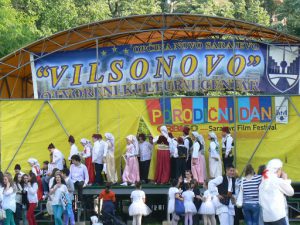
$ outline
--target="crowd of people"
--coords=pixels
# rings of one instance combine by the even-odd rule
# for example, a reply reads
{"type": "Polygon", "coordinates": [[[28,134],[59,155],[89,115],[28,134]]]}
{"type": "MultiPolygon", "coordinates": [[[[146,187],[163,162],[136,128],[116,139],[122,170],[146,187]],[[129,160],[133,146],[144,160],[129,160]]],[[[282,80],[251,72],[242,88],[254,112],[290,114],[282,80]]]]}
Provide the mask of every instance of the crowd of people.
{"type": "MultiPolygon", "coordinates": [[[[129,208],[129,215],[133,217],[133,225],[141,225],[142,216],[149,215],[152,210],[145,204],[146,198],[145,193],[141,189],[141,184],[149,182],[149,172],[151,159],[155,158],[156,164],[154,182],[158,184],[172,184],[169,193],[168,211],[170,222],[174,225],[184,216],[184,225],[199,224],[201,215],[205,225],[216,225],[216,214],[221,225],[234,225],[239,219],[236,213],[241,206],[247,225],[265,224],[284,225],[288,224],[285,196],[293,196],[293,189],[290,181],[282,170],[282,162],[276,159],[271,161],[256,175],[251,165],[247,165],[245,177],[240,180],[233,165],[234,158],[233,153],[234,141],[227,126],[222,128],[222,142],[219,143],[217,135],[213,132],[209,132],[207,136],[209,143],[208,164],[205,155],[205,138],[196,131],[190,132],[190,128],[184,126],[182,135],[176,138],[168,130],[166,126],[162,126],[160,135],[153,138],[149,136],[148,142],[145,134],[132,135],[126,136],[126,153],[122,156],[125,162],[125,166],[121,177],[123,186],[131,185],[137,187],[130,195],[132,202],[129,208]],[[152,156],[154,145],[157,145],[157,156],[152,156]],[[268,204],[275,201],[277,204],[268,204]]],[[[53,214],[56,225],[68,224],[75,225],[75,218],[73,209],[74,191],[78,191],[76,201],[83,202],[83,188],[90,185],[103,185],[106,180],[106,189],[100,193],[99,198],[103,200],[102,213],[114,215],[116,198],[114,192],[110,189],[110,185],[117,184],[118,178],[115,163],[115,139],[112,133],[105,133],[104,138],[99,134],[92,134],[92,142],[85,138],[81,138],[82,151],[79,150],[72,135],[67,139],[70,145],[70,153],[66,160],[62,152],[51,143],[48,147],[50,157],[50,161],[44,161],[41,168],[37,159],[33,158],[27,159],[31,169],[27,174],[22,172],[19,163],[15,167],[15,175],[13,180],[11,173],[0,173],[0,199],[1,203],[0,222],[9,225],[22,224],[36,225],[34,211],[39,201],[47,200],[48,212],[53,214]],[[70,163],[70,168],[67,167],[67,159],[70,163]]]]}

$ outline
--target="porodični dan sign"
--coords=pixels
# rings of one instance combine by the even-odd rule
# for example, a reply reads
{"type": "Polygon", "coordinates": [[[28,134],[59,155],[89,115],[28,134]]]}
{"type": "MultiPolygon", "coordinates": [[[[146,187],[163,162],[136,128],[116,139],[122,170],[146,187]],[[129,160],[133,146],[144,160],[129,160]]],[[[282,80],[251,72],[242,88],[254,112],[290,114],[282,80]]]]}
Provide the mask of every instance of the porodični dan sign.
{"type": "Polygon", "coordinates": [[[260,94],[299,94],[299,46],[269,46],[261,43],[244,41],[204,40],[187,40],[183,41],[166,41],[162,47],[161,42],[135,45],[127,45],[98,48],[98,55],[95,49],[86,49],[73,51],[57,52],[50,55],[40,57],[36,56],[36,60],[32,64],[35,98],[47,99],[58,98],[94,98],[98,95],[104,97],[140,95],[161,93],[164,87],[165,92],[179,92],[183,91],[194,92],[205,92],[211,90],[235,90],[260,94]]]}

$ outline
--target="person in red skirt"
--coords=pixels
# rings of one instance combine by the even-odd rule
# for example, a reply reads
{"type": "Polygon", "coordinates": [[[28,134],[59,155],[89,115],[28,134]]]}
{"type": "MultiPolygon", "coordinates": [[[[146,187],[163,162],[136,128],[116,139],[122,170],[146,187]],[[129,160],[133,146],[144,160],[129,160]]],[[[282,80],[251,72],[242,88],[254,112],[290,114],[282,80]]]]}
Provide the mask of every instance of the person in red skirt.
{"type": "Polygon", "coordinates": [[[83,153],[82,151],[81,155],[85,160],[85,164],[87,168],[89,176],[89,184],[93,184],[95,181],[95,171],[94,166],[92,160],[92,145],[90,141],[84,138],[82,138],[80,142],[84,148],[83,153]]]}
{"type": "Polygon", "coordinates": [[[37,179],[38,189],[38,194],[37,192],[38,198],[38,200],[41,200],[43,197],[43,188],[41,176],[41,171],[40,166],[37,159],[33,158],[29,158],[28,161],[28,162],[31,167],[31,172],[34,173],[37,179]]]}
{"type": "Polygon", "coordinates": [[[165,126],[160,127],[161,134],[160,136],[155,138],[154,142],[158,145],[156,161],[156,165],[155,182],[159,184],[165,184],[169,182],[171,169],[170,160],[170,152],[168,139],[169,139],[167,127],[165,126]]]}

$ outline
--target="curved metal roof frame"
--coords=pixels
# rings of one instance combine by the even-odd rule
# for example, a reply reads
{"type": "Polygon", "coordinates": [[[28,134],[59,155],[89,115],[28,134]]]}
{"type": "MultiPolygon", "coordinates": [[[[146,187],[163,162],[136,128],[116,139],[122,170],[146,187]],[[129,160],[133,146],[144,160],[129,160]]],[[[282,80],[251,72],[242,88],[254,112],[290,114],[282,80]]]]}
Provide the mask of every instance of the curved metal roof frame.
{"type": "MultiPolygon", "coordinates": [[[[152,15],[143,15],[112,19],[88,24],[64,31],[55,34],[37,41],[10,54],[0,59],[0,81],[3,81],[0,85],[0,95],[5,81],[9,97],[27,97],[27,91],[22,90],[22,96],[15,96],[13,95],[17,82],[19,78],[32,85],[31,81],[30,54],[36,55],[37,60],[58,51],[66,51],[79,49],[92,48],[98,47],[115,46],[127,44],[137,44],[158,42],[163,40],[182,39],[197,39],[201,38],[231,36],[239,40],[251,40],[269,44],[300,45],[300,38],[290,35],[259,25],[238,20],[209,16],[193,14],[156,14],[152,15]],[[7,77],[15,79],[15,84],[10,85],[11,82],[7,82],[7,77]]],[[[19,84],[17,88],[21,88],[19,84]]]]}

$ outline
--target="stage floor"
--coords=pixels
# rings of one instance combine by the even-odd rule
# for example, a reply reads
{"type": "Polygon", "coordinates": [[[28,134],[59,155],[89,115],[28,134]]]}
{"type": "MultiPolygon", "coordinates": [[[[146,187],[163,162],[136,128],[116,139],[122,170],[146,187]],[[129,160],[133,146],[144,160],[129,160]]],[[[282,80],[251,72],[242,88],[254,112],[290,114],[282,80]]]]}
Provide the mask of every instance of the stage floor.
{"type": "MultiPolygon", "coordinates": [[[[171,186],[172,185],[168,185],[148,184],[143,184],[142,186],[142,190],[144,191],[146,195],[167,195],[168,193],[168,191],[171,186]]],[[[118,184],[119,185],[113,185],[111,186],[111,190],[115,192],[116,195],[130,195],[133,190],[135,190],[135,187],[133,186],[122,186],[118,184]]],[[[98,195],[104,188],[105,190],[105,186],[89,186],[83,189],[83,194],[86,195],[98,195]]]]}

